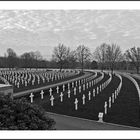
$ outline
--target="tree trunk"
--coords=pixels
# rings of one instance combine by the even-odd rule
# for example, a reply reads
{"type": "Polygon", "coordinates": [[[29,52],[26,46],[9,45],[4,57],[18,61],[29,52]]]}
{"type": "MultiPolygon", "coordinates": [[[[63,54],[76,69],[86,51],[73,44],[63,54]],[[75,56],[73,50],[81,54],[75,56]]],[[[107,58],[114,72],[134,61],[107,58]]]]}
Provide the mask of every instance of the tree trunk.
{"type": "Polygon", "coordinates": [[[82,58],[82,74],[83,72],[83,68],[84,64],[83,59],[83,55],[82,58]]]}
{"type": "Polygon", "coordinates": [[[111,67],[111,72],[113,75],[114,65],[115,64],[112,64],[111,67]]]}
{"type": "Polygon", "coordinates": [[[62,70],[63,66],[63,62],[60,62],[60,73],[62,70]]]}

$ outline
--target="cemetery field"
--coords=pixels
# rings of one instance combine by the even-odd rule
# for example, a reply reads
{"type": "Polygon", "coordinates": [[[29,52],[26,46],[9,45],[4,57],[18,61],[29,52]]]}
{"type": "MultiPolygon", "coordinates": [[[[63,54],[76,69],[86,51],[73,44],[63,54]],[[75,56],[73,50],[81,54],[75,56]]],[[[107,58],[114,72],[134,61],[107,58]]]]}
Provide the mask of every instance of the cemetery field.
{"type": "MultiPolygon", "coordinates": [[[[109,73],[105,73],[97,72],[97,75],[93,77],[95,78],[89,77],[87,77],[83,83],[77,81],[77,85],[75,81],[72,88],[72,84],[71,82],[68,89],[68,85],[65,85],[65,89],[63,92],[63,85],[59,87],[59,93],[57,93],[57,91],[56,87],[52,88],[52,92],[50,95],[50,90],[44,90],[44,95],[42,100],[41,97],[40,92],[38,92],[34,93],[33,100],[33,104],[38,104],[38,105],[43,107],[47,112],[51,112],[55,113],[82,118],[93,120],[99,120],[98,116],[100,112],[104,113],[103,120],[106,122],[131,126],[140,127],[139,112],[139,99],[137,91],[134,84],[124,76],[121,76],[122,80],[122,86],[119,92],[119,89],[117,95],[117,88],[118,90],[121,82],[120,76],[119,78],[116,74],[112,75],[112,77],[109,73]],[[107,85],[103,88],[100,89],[106,81],[109,81],[107,85]],[[95,82],[92,86],[92,81],[98,80],[96,79],[100,79],[96,84],[95,82]],[[53,105],[51,98],[53,95],[53,105]],[[78,90],[81,85],[81,91],[78,90]],[[76,101],[78,101],[77,105],[77,109],[76,106],[76,101]],[[85,83],[85,91],[83,86],[85,83]],[[107,105],[107,107],[105,107],[105,102],[107,105]],[[70,91],[70,94],[67,92],[70,91]],[[88,87],[87,85],[88,82],[88,87]]],[[[25,98],[30,102],[31,99],[29,95],[26,95],[25,98]]]]}
{"type": "MultiPolygon", "coordinates": [[[[23,91],[23,92],[27,90],[28,94],[24,94],[20,97],[20,96],[14,97],[15,100],[22,97],[26,98],[30,102],[33,104],[36,104],[42,107],[47,112],[49,112],[82,118],[99,121],[97,120],[118,124],[131,126],[140,127],[139,110],[139,98],[137,90],[135,86],[132,81],[122,75],[116,73],[112,74],[109,72],[94,71],[90,72],[87,71],[82,74],[78,71],[68,71],[61,71],[63,72],[55,71],[38,71],[16,72],[18,71],[12,72],[2,72],[1,76],[3,76],[9,83],[13,84],[14,88],[14,92],[17,94],[23,91]],[[34,90],[40,87],[48,86],[48,88],[38,90],[34,90]],[[20,82],[20,86],[16,85],[20,82]],[[28,92],[30,88],[32,92],[28,92]]],[[[140,85],[140,80],[135,79],[139,85],[140,85]]]]}

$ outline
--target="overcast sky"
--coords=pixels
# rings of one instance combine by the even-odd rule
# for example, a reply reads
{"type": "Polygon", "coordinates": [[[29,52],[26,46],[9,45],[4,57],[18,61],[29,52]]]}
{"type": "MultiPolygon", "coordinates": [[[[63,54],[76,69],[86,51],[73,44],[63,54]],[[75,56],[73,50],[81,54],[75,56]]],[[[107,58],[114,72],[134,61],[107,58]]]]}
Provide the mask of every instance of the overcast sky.
{"type": "Polygon", "coordinates": [[[40,51],[43,56],[48,59],[50,58],[52,53],[53,47],[58,45],[59,43],[63,43],[68,46],[74,49],[80,44],[84,44],[89,47],[92,51],[103,42],[110,43],[116,43],[121,46],[122,52],[129,48],[135,46],[140,46],[140,11],[120,10],[115,11],[115,10],[106,11],[96,10],[65,10],[51,10],[53,11],[47,10],[42,10],[38,11],[38,10],[33,11],[29,10],[25,11],[21,10],[9,10],[7,11],[0,11],[0,55],[3,56],[7,48],[11,48],[15,50],[15,52],[19,55],[25,52],[34,51],[40,51]]]}

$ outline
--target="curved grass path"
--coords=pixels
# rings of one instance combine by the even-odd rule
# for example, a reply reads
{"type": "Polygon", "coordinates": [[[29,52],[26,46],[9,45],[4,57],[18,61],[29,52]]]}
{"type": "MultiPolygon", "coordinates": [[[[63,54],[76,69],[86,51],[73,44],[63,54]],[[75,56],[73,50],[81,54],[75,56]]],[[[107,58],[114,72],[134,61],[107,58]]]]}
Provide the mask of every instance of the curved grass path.
{"type": "Polygon", "coordinates": [[[137,127],[140,127],[140,123],[139,108],[139,99],[137,91],[134,84],[129,80],[125,77],[122,77],[122,85],[123,85],[120,93],[115,103],[116,104],[113,104],[112,108],[108,114],[105,118],[105,121],[114,123],[118,124],[129,125],[137,127]]]}

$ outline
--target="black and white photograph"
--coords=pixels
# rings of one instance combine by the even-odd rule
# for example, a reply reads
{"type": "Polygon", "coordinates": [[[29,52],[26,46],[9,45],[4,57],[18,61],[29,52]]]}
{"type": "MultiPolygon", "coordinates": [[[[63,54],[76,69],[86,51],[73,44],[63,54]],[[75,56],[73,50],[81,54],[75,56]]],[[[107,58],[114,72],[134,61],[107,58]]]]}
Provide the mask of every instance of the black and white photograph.
{"type": "Polygon", "coordinates": [[[140,9],[71,9],[18,9],[18,7],[14,9],[0,9],[0,130],[49,130],[53,131],[62,130],[140,130],[140,9]]]}

